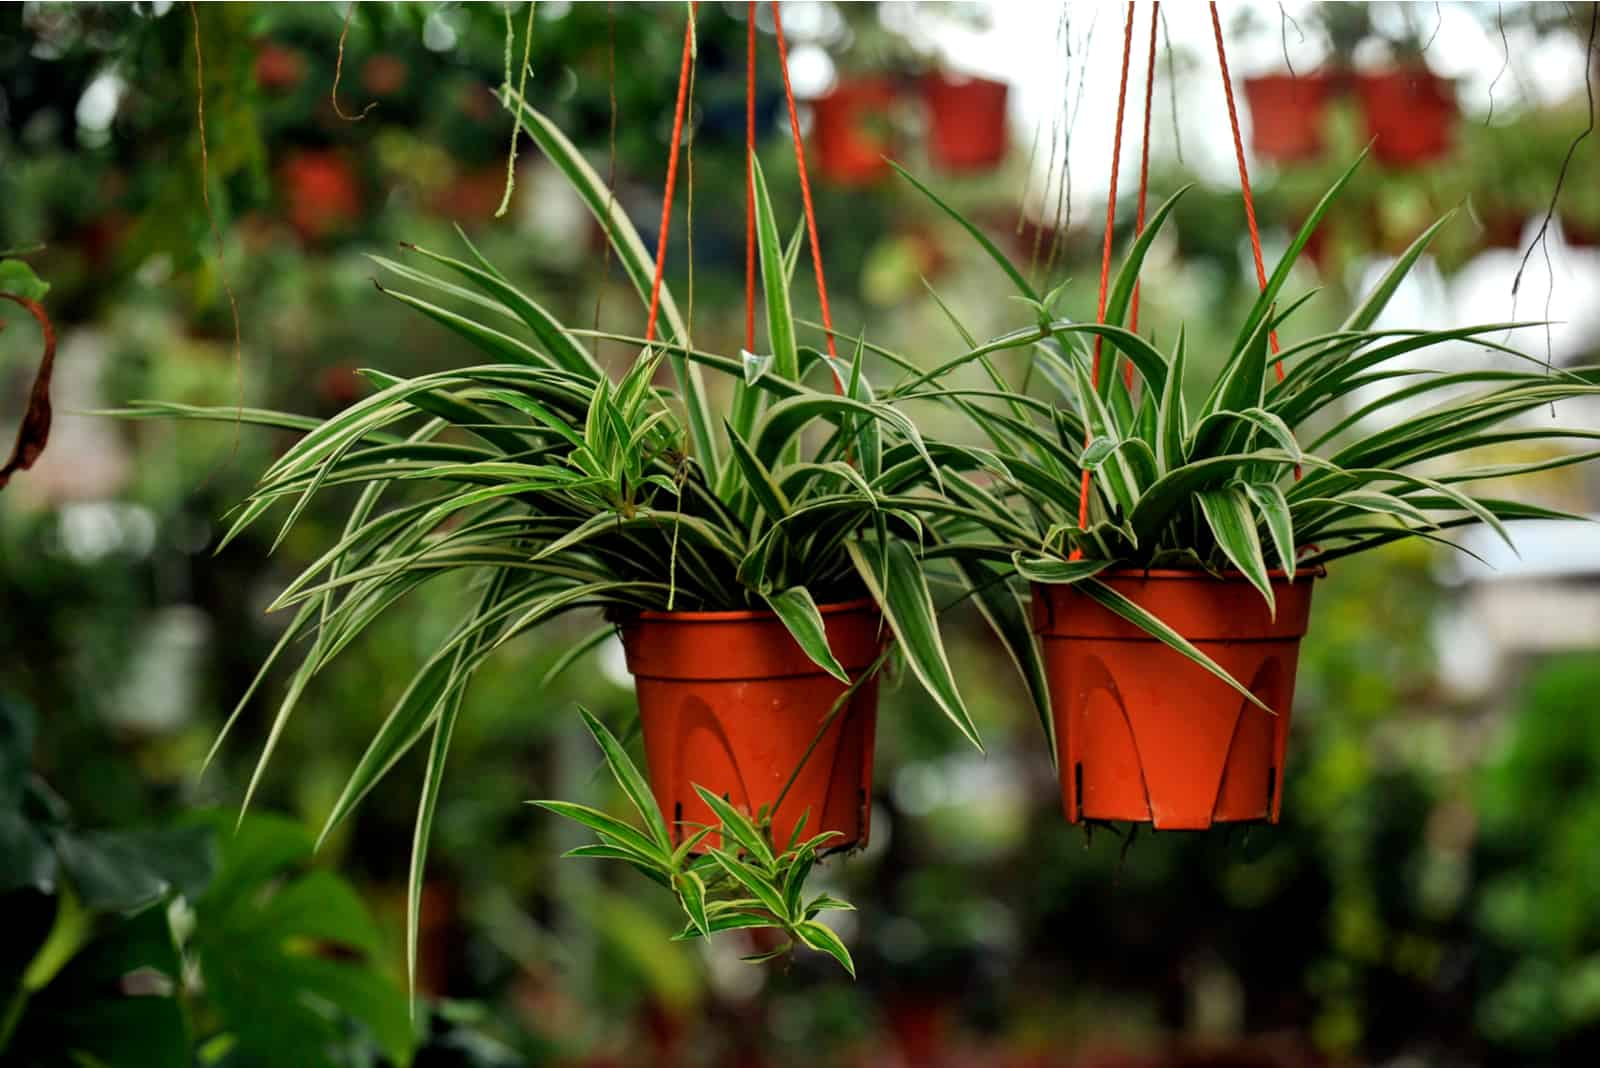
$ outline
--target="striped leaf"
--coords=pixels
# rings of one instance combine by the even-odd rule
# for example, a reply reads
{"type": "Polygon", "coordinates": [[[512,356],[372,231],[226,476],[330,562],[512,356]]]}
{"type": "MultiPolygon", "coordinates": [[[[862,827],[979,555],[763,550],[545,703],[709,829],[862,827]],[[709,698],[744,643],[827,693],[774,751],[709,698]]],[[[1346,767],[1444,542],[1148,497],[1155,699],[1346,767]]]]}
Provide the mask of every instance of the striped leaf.
{"type": "Polygon", "coordinates": [[[1243,486],[1244,492],[1261,516],[1272,541],[1281,566],[1291,583],[1296,569],[1296,554],[1294,528],[1290,507],[1281,488],[1274,483],[1251,483],[1243,486]]]}
{"type": "MultiPolygon", "coordinates": [[[[655,264],[614,194],[576,148],[550,119],[524,101],[508,84],[501,89],[508,107],[526,132],[565,177],[606,232],[622,266],[642,301],[648,305],[655,264]]],[[[686,407],[695,454],[704,469],[714,477],[721,470],[704,383],[697,366],[689,362],[681,351],[671,347],[668,356],[686,407]]],[[[664,337],[680,345],[687,344],[688,332],[668,287],[663,283],[660,294],[660,315],[665,325],[664,337]]]]}
{"type": "Polygon", "coordinates": [[[648,784],[614,735],[598,718],[580,705],[579,711],[586,727],[602,751],[609,771],[643,822],[647,832],[658,848],[665,851],[670,849],[670,837],[663,817],[648,784]]]}
{"type": "Polygon", "coordinates": [[[1071,561],[1054,558],[1029,556],[1020,550],[1013,555],[1013,563],[1018,573],[1028,581],[1044,584],[1073,584],[1091,578],[1112,565],[1113,561],[1104,559],[1071,561]]]}
{"type": "Polygon", "coordinates": [[[1264,557],[1249,499],[1242,486],[1235,485],[1223,489],[1203,491],[1196,495],[1208,525],[1218,545],[1229,560],[1261,593],[1269,608],[1269,612],[1275,617],[1275,603],[1264,557]]]}
{"type": "Polygon", "coordinates": [[[941,710],[977,749],[983,746],[960,693],[940,635],[933,600],[924,575],[910,548],[898,539],[885,542],[853,540],[846,544],[857,572],[879,606],[894,633],[910,669],[941,710]]]}

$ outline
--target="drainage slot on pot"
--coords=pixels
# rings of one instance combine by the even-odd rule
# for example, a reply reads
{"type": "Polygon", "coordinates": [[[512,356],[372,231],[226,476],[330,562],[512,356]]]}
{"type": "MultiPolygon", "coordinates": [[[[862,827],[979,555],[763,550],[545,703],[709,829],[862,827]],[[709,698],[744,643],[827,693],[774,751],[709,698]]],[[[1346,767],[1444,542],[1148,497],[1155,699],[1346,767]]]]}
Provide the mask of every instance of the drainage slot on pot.
{"type": "Polygon", "coordinates": [[[677,838],[681,839],[683,831],[682,827],[683,821],[683,805],[681,801],[674,802],[674,814],[673,831],[677,838]]]}
{"type": "Polygon", "coordinates": [[[1083,818],[1084,805],[1083,800],[1083,766],[1081,762],[1076,762],[1074,768],[1074,800],[1075,818],[1079,820],[1083,818]]]}
{"type": "Polygon", "coordinates": [[[1277,782],[1277,769],[1269,766],[1267,779],[1266,804],[1269,819],[1271,818],[1271,814],[1274,802],[1277,782]]]}

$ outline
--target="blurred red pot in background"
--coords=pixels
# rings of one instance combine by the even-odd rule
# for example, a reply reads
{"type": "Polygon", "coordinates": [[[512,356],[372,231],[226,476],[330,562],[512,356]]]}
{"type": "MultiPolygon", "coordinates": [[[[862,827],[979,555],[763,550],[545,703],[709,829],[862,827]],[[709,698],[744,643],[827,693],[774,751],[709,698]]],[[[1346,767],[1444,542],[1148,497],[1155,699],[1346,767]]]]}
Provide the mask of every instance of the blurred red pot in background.
{"type": "Polygon", "coordinates": [[[1325,73],[1310,73],[1303,75],[1273,74],[1244,79],[1244,89],[1251,120],[1251,146],[1258,156],[1278,162],[1293,162],[1315,158],[1323,151],[1323,125],[1328,102],[1335,85],[1334,79],[1325,73]]]}
{"type": "Polygon", "coordinates": [[[1368,134],[1375,139],[1373,154],[1381,163],[1398,167],[1415,166],[1445,156],[1452,146],[1457,107],[1450,83],[1437,77],[1424,68],[1404,68],[1378,73],[1355,75],[1355,85],[1365,117],[1368,134]]]}
{"type": "Polygon", "coordinates": [[[364,200],[360,182],[352,164],[342,153],[329,150],[296,150],[288,155],[278,169],[279,192],[284,204],[285,217],[304,241],[313,242],[323,239],[346,227],[362,214],[364,200]]]}
{"type": "Polygon", "coordinates": [[[930,117],[928,152],[933,162],[946,171],[971,171],[991,168],[1003,160],[1008,147],[1007,104],[1009,85],[981,77],[967,77],[936,71],[924,77],[921,86],[930,117]]]}
{"type": "Polygon", "coordinates": [[[888,177],[890,169],[885,157],[894,155],[895,145],[891,123],[891,112],[897,95],[894,83],[884,76],[842,80],[827,94],[811,102],[814,117],[813,140],[818,156],[819,171],[827,180],[846,185],[867,184],[888,177]]]}

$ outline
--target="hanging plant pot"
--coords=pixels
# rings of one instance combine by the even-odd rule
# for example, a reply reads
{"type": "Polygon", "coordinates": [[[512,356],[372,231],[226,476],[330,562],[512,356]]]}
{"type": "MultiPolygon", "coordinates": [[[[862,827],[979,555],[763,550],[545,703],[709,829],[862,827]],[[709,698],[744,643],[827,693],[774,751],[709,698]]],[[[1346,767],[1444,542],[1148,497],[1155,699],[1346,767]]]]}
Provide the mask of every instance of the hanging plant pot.
{"type": "Polygon", "coordinates": [[[1525,221],[1522,214],[1509,209],[1500,209],[1484,213],[1481,246],[1488,249],[1513,250],[1519,249],[1525,221]]]}
{"type": "MultiPolygon", "coordinates": [[[[677,843],[717,819],[692,788],[702,786],[752,817],[771,808],[773,842],[785,846],[801,814],[806,814],[805,836],[838,831],[827,851],[863,846],[868,838],[877,696],[876,679],[862,682],[831,722],[827,720],[847,686],[814,664],[774,614],[757,611],[643,613],[622,623],[627,664],[635,679],[651,789],[677,843]]],[[[875,663],[885,636],[876,604],[864,600],[821,607],[830,648],[852,678],[875,663]]],[[[712,834],[706,844],[719,845],[719,835],[712,834]]]]}
{"type": "Polygon", "coordinates": [[[335,150],[304,149],[291,152],[277,170],[284,215],[304,243],[313,244],[347,231],[353,227],[364,211],[364,197],[361,180],[348,156],[335,150]]]}
{"type": "Polygon", "coordinates": [[[891,172],[886,156],[896,155],[891,114],[896,96],[895,83],[886,77],[864,77],[840,81],[829,93],[812,101],[814,120],[813,140],[818,154],[819,170],[825,178],[836,183],[850,185],[868,184],[886,178],[891,172]]]}
{"type": "Polygon", "coordinates": [[[1562,233],[1567,246],[1577,248],[1594,248],[1600,245],[1600,225],[1586,219],[1582,220],[1576,219],[1564,214],[1561,218],[1562,233]]]}
{"type": "Polygon", "coordinates": [[[1005,83],[979,77],[963,77],[936,70],[925,76],[921,83],[923,98],[929,110],[929,155],[935,165],[947,171],[960,172],[992,169],[1004,159],[1008,146],[1007,105],[1009,86],[1005,83]]]}
{"type": "Polygon", "coordinates": [[[1373,154],[1382,164],[1399,167],[1415,166],[1443,157],[1452,146],[1457,107],[1450,83],[1421,68],[1406,68],[1377,73],[1355,75],[1355,84],[1364,114],[1369,137],[1374,138],[1373,154]]]}
{"type": "Polygon", "coordinates": [[[1256,155],[1281,163],[1304,161],[1321,155],[1324,147],[1323,132],[1327,106],[1336,84],[1333,77],[1325,73],[1309,73],[1304,75],[1274,74],[1244,79],[1244,89],[1252,123],[1251,144],[1256,155]]]}
{"type": "Polygon", "coordinates": [[[1276,620],[1257,591],[1243,577],[1222,579],[1194,570],[1127,571],[1103,573],[1100,580],[1171,626],[1241,682],[1277,715],[1267,714],[1214,675],[1090,599],[1074,585],[1033,585],[1034,630],[1041,638],[1057,738],[1059,768],[1067,819],[1146,822],[1158,829],[1204,829],[1216,822],[1279,820],[1283,766],[1300,640],[1306,629],[1315,570],[1301,570],[1293,583],[1275,575],[1276,620]]]}

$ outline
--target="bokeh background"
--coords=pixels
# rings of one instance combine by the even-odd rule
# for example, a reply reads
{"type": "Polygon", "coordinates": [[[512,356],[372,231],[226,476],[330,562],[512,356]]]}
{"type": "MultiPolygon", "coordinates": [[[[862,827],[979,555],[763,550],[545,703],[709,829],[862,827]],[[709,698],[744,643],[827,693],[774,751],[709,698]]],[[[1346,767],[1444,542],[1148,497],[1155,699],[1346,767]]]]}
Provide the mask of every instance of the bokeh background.
{"type": "MultiPolygon", "coordinates": [[[[485,669],[467,699],[435,827],[423,918],[420,1065],[1582,1065],[1600,1055],[1600,535],[1583,523],[1526,532],[1520,558],[1472,542],[1494,567],[1420,542],[1343,563],[1321,584],[1303,657],[1283,824],[1230,834],[1088,835],[1064,824],[1043,738],[1002,654],[963,607],[946,613],[947,634],[989,753],[970,751],[909,684],[884,695],[871,846],[818,875],[860,908],[841,925],[861,972],[853,983],[821,957],[753,968],[737,938],[676,945],[674,906],[636,874],[556,858],[575,833],[523,802],[536,796],[613,803],[574,708],[581,702],[622,728],[634,710],[619,651],[605,646],[547,688],[538,682],[582,621],[515,643],[485,669]]],[[[200,760],[286,622],[261,609],[339,530],[338,496],[312,508],[273,556],[259,531],[214,554],[223,518],[286,439],[254,428],[117,422],[80,413],[140,398],[276,407],[325,417],[365,393],[356,367],[417,374],[473,358],[459,341],[374,292],[370,259],[404,241],[449,248],[460,226],[504,272],[569,321],[636,331],[644,315],[573,194],[526,140],[508,213],[498,219],[512,124],[493,96],[526,5],[373,3],[342,4],[23,4],[0,8],[0,244],[53,286],[45,302],[59,329],[55,438],[39,464],[0,493],[0,704],[23,756],[0,766],[6,801],[30,764],[76,832],[173,833],[213,808],[225,842],[284,678],[272,676],[204,777],[200,760]],[[203,59],[206,166],[197,127],[196,29],[203,59]]],[[[1375,134],[1375,149],[1291,286],[1323,289],[1299,329],[1328,327],[1427,222],[1452,209],[1455,219],[1380,326],[1549,317],[1523,344],[1561,366],[1600,356],[1600,135],[1568,148],[1593,120],[1592,4],[1418,4],[1224,3],[1222,10],[1269,262],[1331,180],[1375,134]]],[[[899,158],[1036,271],[1068,286],[1068,312],[1091,317],[1111,154],[1122,5],[1000,3],[784,4],[836,323],[931,363],[960,349],[924,279],[980,334],[1000,333],[1023,313],[969,239],[878,161],[899,158]]],[[[171,1061],[133,1040],[104,1063],[375,1064],[394,1059],[370,1021],[404,1011],[404,884],[421,762],[413,753],[319,853],[287,849],[297,871],[335,873],[355,891],[319,906],[372,928],[360,962],[375,1006],[362,1024],[275,976],[278,999],[233,999],[205,955],[244,945],[256,898],[190,909],[163,899],[190,964],[175,994],[186,1046],[171,1061]],[[305,1031],[284,1005],[318,1013],[328,1039],[284,1041],[305,1031]]],[[[1227,338],[1256,288],[1206,5],[1169,3],[1153,82],[1152,195],[1196,182],[1146,268],[1143,321],[1160,337],[1186,322],[1193,353],[1227,338]]],[[[607,174],[648,244],[655,242],[685,6],[544,2],[534,12],[528,92],[607,174]]],[[[742,342],[744,4],[700,4],[691,179],[681,184],[667,270],[702,347],[735,353],[742,342]]],[[[354,760],[446,620],[449,590],[423,591],[341,656],[304,699],[254,805],[282,842],[319,826],[354,760]]],[[[767,12],[761,12],[760,151],[782,217],[801,207],[767,12]]],[[[29,1019],[16,979],[67,906],[10,879],[5,1020],[29,1019]]],[[[38,351],[30,325],[10,314],[0,341],[0,435],[10,440],[38,351]]],[[[1549,506],[1595,512],[1600,478],[1580,466],[1508,490],[1549,506]]],[[[1140,5],[1117,230],[1131,231],[1147,5],[1140,5]]],[[[1489,357],[1465,345],[1441,358],[1464,366],[1489,357]]],[[[1561,410],[1564,423],[1600,427],[1595,411],[1561,410]]],[[[808,274],[796,305],[814,315],[808,274]]]]}

